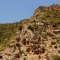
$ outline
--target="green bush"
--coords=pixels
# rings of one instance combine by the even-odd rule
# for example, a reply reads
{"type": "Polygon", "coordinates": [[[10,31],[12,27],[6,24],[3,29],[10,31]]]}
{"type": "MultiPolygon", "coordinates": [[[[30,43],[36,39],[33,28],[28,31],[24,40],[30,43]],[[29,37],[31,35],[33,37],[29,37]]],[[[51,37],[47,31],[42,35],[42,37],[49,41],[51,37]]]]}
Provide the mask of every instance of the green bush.
{"type": "Polygon", "coordinates": [[[9,40],[13,33],[11,30],[3,30],[1,31],[0,29],[0,43],[4,41],[4,39],[8,38],[7,39],[9,40]]]}
{"type": "Polygon", "coordinates": [[[24,60],[26,60],[25,56],[23,59],[24,60]]]}
{"type": "Polygon", "coordinates": [[[60,60],[60,56],[56,55],[55,54],[52,58],[52,60],[60,60]]]}
{"type": "Polygon", "coordinates": [[[34,30],[32,26],[30,25],[29,24],[28,29],[30,29],[33,33],[34,30]]]}
{"type": "Polygon", "coordinates": [[[23,52],[21,49],[21,47],[18,47],[18,48],[20,55],[21,56],[23,52]]]}

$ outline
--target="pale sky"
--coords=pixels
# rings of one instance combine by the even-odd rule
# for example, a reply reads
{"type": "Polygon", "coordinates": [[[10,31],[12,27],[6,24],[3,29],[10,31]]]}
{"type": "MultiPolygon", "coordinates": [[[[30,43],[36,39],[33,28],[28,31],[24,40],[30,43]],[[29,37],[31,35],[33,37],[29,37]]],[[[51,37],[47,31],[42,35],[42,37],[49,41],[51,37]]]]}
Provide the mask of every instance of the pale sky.
{"type": "Polygon", "coordinates": [[[32,16],[33,13],[36,8],[43,5],[46,6],[54,4],[60,4],[60,0],[0,0],[0,23],[8,23],[20,21],[20,20],[28,18],[31,16],[32,16]]]}

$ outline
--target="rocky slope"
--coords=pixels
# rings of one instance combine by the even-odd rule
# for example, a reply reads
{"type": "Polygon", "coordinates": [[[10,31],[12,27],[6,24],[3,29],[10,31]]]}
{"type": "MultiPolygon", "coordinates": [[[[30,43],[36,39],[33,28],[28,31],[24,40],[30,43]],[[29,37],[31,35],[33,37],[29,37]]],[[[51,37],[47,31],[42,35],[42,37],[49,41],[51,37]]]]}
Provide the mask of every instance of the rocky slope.
{"type": "Polygon", "coordinates": [[[16,25],[13,29],[12,27],[13,32],[15,28],[16,31],[11,35],[13,35],[12,38],[10,36],[10,42],[8,42],[8,46],[4,48],[5,49],[1,51],[0,54],[0,60],[60,60],[60,5],[53,5],[48,7],[42,6],[36,9],[32,17],[26,20],[22,21],[20,22],[22,23],[18,23],[17,26],[16,25]]]}

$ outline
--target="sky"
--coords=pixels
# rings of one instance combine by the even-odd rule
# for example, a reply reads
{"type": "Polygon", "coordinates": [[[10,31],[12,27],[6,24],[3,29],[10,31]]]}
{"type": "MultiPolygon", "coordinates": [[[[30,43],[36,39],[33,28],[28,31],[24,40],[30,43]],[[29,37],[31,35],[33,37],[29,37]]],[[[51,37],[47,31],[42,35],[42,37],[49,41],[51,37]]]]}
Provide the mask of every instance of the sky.
{"type": "Polygon", "coordinates": [[[60,0],[0,0],[0,23],[8,23],[17,22],[21,20],[29,18],[33,15],[34,11],[37,7],[41,6],[45,5],[43,6],[48,6],[54,4],[60,4],[60,0]]]}

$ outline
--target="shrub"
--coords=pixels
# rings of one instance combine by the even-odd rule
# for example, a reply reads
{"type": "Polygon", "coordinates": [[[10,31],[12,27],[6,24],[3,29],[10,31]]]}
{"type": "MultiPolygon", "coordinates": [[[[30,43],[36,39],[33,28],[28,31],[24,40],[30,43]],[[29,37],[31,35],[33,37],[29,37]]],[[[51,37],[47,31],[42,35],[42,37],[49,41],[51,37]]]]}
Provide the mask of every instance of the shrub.
{"type": "Polygon", "coordinates": [[[19,42],[20,41],[20,37],[19,37],[15,39],[17,40],[15,41],[19,42]]]}
{"type": "Polygon", "coordinates": [[[20,55],[21,56],[23,52],[21,49],[21,45],[18,43],[16,43],[16,45],[18,48],[20,55]]]}
{"type": "Polygon", "coordinates": [[[19,29],[19,30],[23,30],[22,29],[23,26],[20,26],[19,29]]]}
{"type": "Polygon", "coordinates": [[[23,52],[19,46],[18,49],[21,56],[23,52]]]}
{"type": "Polygon", "coordinates": [[[60,60],[60,56],[56,55],[55,54],[52,58],[52,60],[60,60]]]}
{"type": "Polygon", "coordinates": [[[51,42],[52,45],[55,45],[57,43],[55,42],[51,42]]]}
{"type": "Polygon", "coordinates": [[[41,12],[45,12],[46,11],[46,7],[44,6],[40,6],[39,8],[41,12]]]}
{"type": "Polygon", "coordinates": [[[20,47],[22,46],[18,43],[16,43],[17,48],[18,47],[20,47]]]}
{"type": "Polygon", "coordinates": [[[32,26],[30,25],[29,24],[28,29],[30,29],[33,33],[34,30],[32,26]]]}
{"type": "Polygon", "coordinates": [[[30,48],[28,48],[27,47],[26,52],[30,52],[30,48]]]}
{"type": "Polygon", "coordinates": [[[24,60],[26,60],[25,56],[23,59],[24,60]]]}

